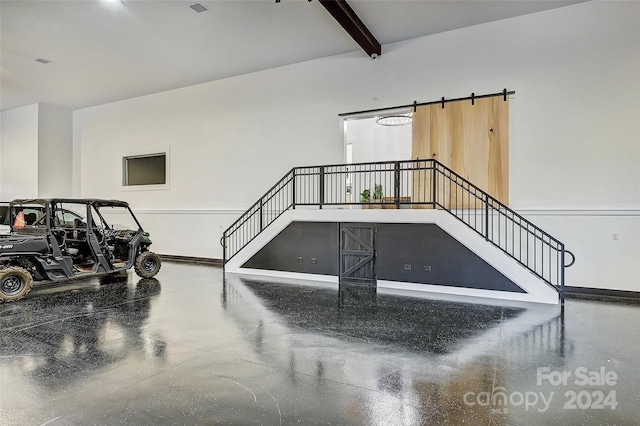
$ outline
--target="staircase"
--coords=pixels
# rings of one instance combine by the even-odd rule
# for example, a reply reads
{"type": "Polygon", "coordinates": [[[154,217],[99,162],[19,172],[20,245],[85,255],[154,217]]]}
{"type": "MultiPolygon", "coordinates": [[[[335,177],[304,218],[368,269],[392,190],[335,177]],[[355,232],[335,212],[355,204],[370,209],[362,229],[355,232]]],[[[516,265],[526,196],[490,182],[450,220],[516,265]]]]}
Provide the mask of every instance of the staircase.
{"type": "Polygon", "coordinates": [[[575,258],[571,252],[565,249],[564,244],[493,197],[436,160],[417,160],[331,165],[293,168],[272,187],[228,228],[224,231],[221,241],[223,248],[223,265],[227,263],[285,212],[292,209],[378,208],[383,209],[421,208],[446,211],[481,236],[487,243],[496,247],[558,292],[561,303],[564,303],[565,269],[574,263],[575,258]]]}

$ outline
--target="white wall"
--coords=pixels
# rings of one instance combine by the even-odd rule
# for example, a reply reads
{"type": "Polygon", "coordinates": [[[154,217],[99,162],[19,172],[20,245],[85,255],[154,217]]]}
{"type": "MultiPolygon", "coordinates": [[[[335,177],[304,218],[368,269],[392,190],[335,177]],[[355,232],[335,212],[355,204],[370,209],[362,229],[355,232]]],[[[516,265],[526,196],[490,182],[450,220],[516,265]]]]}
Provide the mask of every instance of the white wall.
{"type": "Polygon", "coordinates": [[[40,104],[38,122],[39,139],[38,162],[38,196],[43,198],[50,197],[68,197],[72,195],[72,144],[73,140],[72,111],[50,105],[40,104]]]}
{"type": "Polygon", "coordinates": [[[344,153],[340,113],[436,99],[499,91],[504,87],[517,92],[510,105],[510,205],[534,217],[537,211],[545,211],[543,223],[579,257],[576,265],[568,271],[568,285],[640,290],[640,271],[629,259],[640,259],[640,244],[612,244],[612,230],[616,228],[620,242],[636,240],[640,222],[640,31],[640,2],[589,2],[384,46],[382,56],[376,61],[367,60],[361,52],[335,56],[82,110],[74,112],[74,188],[77,195],[128,199],[135,209],[145,211],[148,230],[157,237],[155,250],[161,253],[222,257],[218,242],[222,228],[234,220],[236,210],[246,208],[293,166],[342,162],[344,153]],[[125,191],[121,186],[121,162],[123,156],[171,148],[170,189],[159,191],[125,191]],[[629,215],[623,220],[611,215],[620,209],[629,215]]]}
{"type": "Polygon", "coordinates": [[[2,201],[2,173],[2,130],[3,126],[2,125],[3,119],[3,115],[4,114],[0,113],[0,201],[2,201]]]}
{"type": "Polygon", "coordinates": [[[1,117],[2,122],[0,152],[0,184],[0,200],[7,201],[17,198],[34,198],[38,196],[38,103],[33,105],[2,112],[1,117]]]}
{"type": "Polygon", "coordinates": [[[567,245],[567,249],[573,252],[577,257],[576,264],[566,270],[566,282],[568,286],[614,289],[628,291],[640,291],[640,268],[638,264],[640,257],[640,210],[528,210],[520,211],[525,217],[546,231],[560,239],[567,245]],[[614,233],[618,239],[614,241],[614,233]]]}
{"type": "Polygon", "coordinates": [[[407,160],[411,159],[412,149],[412,130],[411,125],[397,126],[384,126],[380,125],[375,122],[375,117],[370,118],[346,120],[346,144],[352,144],[353,154],[352,163],[365,162],[390,161],[395,160],[407,160]]]}

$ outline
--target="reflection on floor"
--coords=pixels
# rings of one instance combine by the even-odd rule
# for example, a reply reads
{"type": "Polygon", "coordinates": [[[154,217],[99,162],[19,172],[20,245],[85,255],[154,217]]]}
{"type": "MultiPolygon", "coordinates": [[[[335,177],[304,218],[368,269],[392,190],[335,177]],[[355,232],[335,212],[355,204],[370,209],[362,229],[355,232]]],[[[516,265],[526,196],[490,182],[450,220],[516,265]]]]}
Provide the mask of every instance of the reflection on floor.
{"type": "Polygon", "coordinates": [[[141,280],[132,274],[101,280],[95,279],[36,287],[25,300],[0,306],[0,425],[139,424],[234,424],[287,425],[291,424],[392,425],[448,424],[455,425],[531,425],[602,424],[635,425],[640,417],[640,373],[638,365],[640,306],[588,301],[568,300],[563,317],[555,307],[491,305],[383,294],[356,288],[338,289],[315,283],[286,283],[229,276],[224,283],[219,268],[166,263],[156,280],[141,280]]]}

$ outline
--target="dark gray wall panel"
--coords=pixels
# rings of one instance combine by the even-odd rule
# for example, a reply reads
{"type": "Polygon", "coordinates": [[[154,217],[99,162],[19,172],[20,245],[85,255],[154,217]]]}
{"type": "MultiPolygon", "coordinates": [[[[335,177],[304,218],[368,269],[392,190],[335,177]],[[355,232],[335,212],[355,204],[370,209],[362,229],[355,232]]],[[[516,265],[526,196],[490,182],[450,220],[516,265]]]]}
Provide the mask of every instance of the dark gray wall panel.
{"type": "Polygon", "coordinates": [[[475,288],[524,293],[523,290],[462,244],[434,224],[377,224],[378,230],[376,237],[377,265],[377,277],[381,280],[385,280],[475,288]],[[425,267],[430,267],[430,271],[425,271],[425,267]]]}
{"type": "MultiPolygon", "coordinates": [[[[384,280],[463,287],[524,293],[523,290],[458,241],[434,224],[390,224],[375,224],[378,230],[375,237],[377,279],[384,280]],[[430,272],[425,270],[425,266],[430,268],[430,272]]],[[[293,222],[242,266],[246,268],[329,275],[338,276],[338,223],[308,222],[293,222]],[[312,263],[314,257],[316,262],[312,263]]]]}
{"type": "Polygon", "coordinates": [[[329,275],[338,275],[338,223],[312,222],[293,222],[243,265],[244,268],[266,269],[272,270],[329,275]],[[316,263],[312,263],[312,259],[316,259],[316,263]],[[302,263],[298,262],[301,256],[302,263]]]}

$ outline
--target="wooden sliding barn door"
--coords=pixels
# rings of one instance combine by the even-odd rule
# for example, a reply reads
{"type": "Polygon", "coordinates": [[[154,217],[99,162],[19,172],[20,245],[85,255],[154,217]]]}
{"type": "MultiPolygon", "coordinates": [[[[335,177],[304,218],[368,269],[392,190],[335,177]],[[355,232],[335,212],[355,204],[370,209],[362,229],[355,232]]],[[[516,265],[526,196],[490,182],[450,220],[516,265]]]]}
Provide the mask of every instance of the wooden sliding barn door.
{"type": "MultiPolygon", "coordinates": [[[[509,186],[508,176],[509,170],[509,101],[500,96],[488,98],[476,99],[473,106],[470,100],[446,103],[443,109],[441,104],[419,106],[413,115],[412,144],[412,159],[436,159],[486,192],[508,205],[509,186]]],[[[430,193],[425,191],[431,184],[431,177],[426,172],[424,175],[414,174],[413,186],[414,190],[413,199],[417,201],[428,201],[430,193]]],[[[448,193],[449,189],[437,187],[439,191],[444,191],[448,193]]],[[[474,209],[473,205],[465,206],[456,206],[474,209]]],[[[448,194],[444,199],[449,200],[448,194]]]]}

